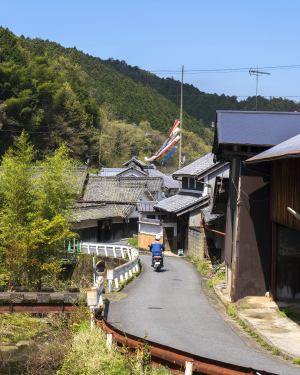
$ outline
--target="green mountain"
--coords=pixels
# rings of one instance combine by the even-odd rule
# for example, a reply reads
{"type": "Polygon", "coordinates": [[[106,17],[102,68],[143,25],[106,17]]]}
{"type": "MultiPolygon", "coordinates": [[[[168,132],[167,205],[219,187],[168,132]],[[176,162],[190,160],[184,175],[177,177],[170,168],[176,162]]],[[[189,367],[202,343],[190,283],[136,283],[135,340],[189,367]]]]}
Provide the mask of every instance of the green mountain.
{"type": "MultiPolygon", "coordinates": [[[[95,166],[119,166],[134,155],[142,157],[150,156],[160,147],[179,112],[176,105],[159,94],[153,89],[138,83],[109,67],[75,49],[65,49],[57,44],[39,40],[31,40],[14,36],[8,29],[0,28],[0,156],[17,140],[24,129],[37,150],[36,158],[41,158],[52,153],[54,149],[63,142],[71,149],[73,158],[81,162],[85,160],[86,155],[91,155],[95,166]],[[148,138],[144,134],[152,134],[148,138]]],[[[184,135],[183,154],[187,156],[187,161],[191,162],[209,151],[212,140],[212,132],[203,126],[201,122],[184,113],[184,135]]],[[[167,163],[173,170],[178,169],[178,154],[174,154],[167,163]]]]}
{"type": "MultiPolygon", "coordinates": [[[[47,40],[24,38],[21,37],[22,46],[33,52],[38,49],[44,51],[50,56],[57,59],[63,56],[69,60],[72,64],[78,64],[86,74],[85,79],[90,91],[90,95],[95,99],[98,105],[107,107],[112,111],[114,116],[118,119],[137,124],[143,121],[149,121],[153,129],[158,130],[166,135],[180,113],[178,105],[157,92],[156,88],[140,82],[136,82],[130,77],[118,71],[112,66],[99,58],[94,57],[77,50],[76,48],[65,48],[58,44],[47,40]]],[[[203,126],[203,122],[184,112],[183,115],[183,127],[187,130],[193,132],[206,141],[207,129],[203,126]]]]}

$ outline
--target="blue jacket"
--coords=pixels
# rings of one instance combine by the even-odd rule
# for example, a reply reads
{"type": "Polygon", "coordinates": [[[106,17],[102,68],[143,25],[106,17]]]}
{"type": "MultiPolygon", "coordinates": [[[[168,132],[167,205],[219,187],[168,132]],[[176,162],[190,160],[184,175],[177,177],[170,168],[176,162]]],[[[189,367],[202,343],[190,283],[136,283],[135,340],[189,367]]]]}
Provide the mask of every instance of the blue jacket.
{"type": "Polygon", "coordinates": [[[162,255],[162,251],[165,251],[165,246],[163,244],[156,242],[157,243],[152,243],[150,246],[150,251],[152,251],[152,256],[158,255],[160,256],[162,255]]]}

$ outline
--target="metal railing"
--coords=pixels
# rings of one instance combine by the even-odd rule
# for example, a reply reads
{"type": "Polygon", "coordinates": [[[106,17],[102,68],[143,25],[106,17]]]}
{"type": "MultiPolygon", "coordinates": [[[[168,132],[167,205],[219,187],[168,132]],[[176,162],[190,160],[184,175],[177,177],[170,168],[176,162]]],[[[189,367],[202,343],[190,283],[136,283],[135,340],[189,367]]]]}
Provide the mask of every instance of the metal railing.
{"type": "Polygon", "coordinates": [[[108,349],[110,349],[114,341],[117,346],[117,350],[124,353],[124,346],[130,350],[133,355],[139,352],[140,356],[145,347],[150,353],[150,364],[157,367],[160,366],[167,366],[170,372],[176,374],[181,374],[190,375],[195,374],[218,375],[276,375],[276,374],[261,370],[257,370],[250,368],[223,362],[216,360],[203,357],[144,339],[119,330],[109,323],[102,317],[96,314],[95,321],[99,329],[107,331],[107,340],[106,344],[108,349]]]}
{"type": "MultiPolygon", "coordinates": [[[[107,269],[107,279],[109,286],[109,291],[113,293],[113,282],[115,283],[115,287],[119,289],[119,278],[121,283],[122,282],[130,277],[134,274],[139,271],[139,253],[137,249],[131,246],[110,245],[94,243],[81,243],[81,250],[86,250],[87,254],[91,254],[104,255],[100,253],[100,249],[104,250],[106,255],[108,255],[108,249],[112,250],[114,255],[116,255],[118,249],[120,253],[122,258],[125,258],[125,254],[127,254],[129,261],[126,263],[113,269],[107,269]]],[[[104,287],[104,277],[101,276],[96,278],[95,282],[91,289],[87,290],[87,304],[90,308],[92,314],[91,317],[91,326],[93,326],[93,311],[94,309],[103,305],[103,300],[101,294],[104,287]]]]}
{"type": "Polygon", "coordinates": [[[132,257],[130,249],[132,249],[132,246],[122,245],[114,245],[110,244],[96,243],[80,242],[80,252],[84,252],[85,253],[99,255],[112,256],[116,258],[118,257],[125,258],[127,256],[129,260],[132,260],[132,257]]]}

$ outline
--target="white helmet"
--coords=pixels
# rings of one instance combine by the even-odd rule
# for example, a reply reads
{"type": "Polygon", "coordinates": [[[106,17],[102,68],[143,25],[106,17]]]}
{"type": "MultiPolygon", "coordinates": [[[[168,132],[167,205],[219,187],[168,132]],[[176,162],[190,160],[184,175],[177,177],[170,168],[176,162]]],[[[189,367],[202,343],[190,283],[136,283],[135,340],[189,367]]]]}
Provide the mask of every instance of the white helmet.
{"type": "Polygon", "coordinates": [[[159,236],[161,235],[156,235],[155,238],[156,241],[159,241],[161,237],[159,236]]]}

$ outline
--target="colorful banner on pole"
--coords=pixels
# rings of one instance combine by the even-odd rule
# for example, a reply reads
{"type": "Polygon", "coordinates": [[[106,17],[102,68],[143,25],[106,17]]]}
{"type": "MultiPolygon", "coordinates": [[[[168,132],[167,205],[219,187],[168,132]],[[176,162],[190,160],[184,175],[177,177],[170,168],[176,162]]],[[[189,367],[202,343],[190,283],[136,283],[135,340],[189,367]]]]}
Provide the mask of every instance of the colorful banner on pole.
{"type": "Polygon", "coordinates": [[[145,157],[145,161],[150,162],[148,161],[153,161],[164,153],[174,145],[180,138],[180,137],[181,136],[177,135],[180,131],[179,127],[178,129],[179,121],[180,120],[175,120],[175,121],[170,132],[168,137],[161,147],[156,153],[155,155],[154,155],[150,158],[145,157]]]}

